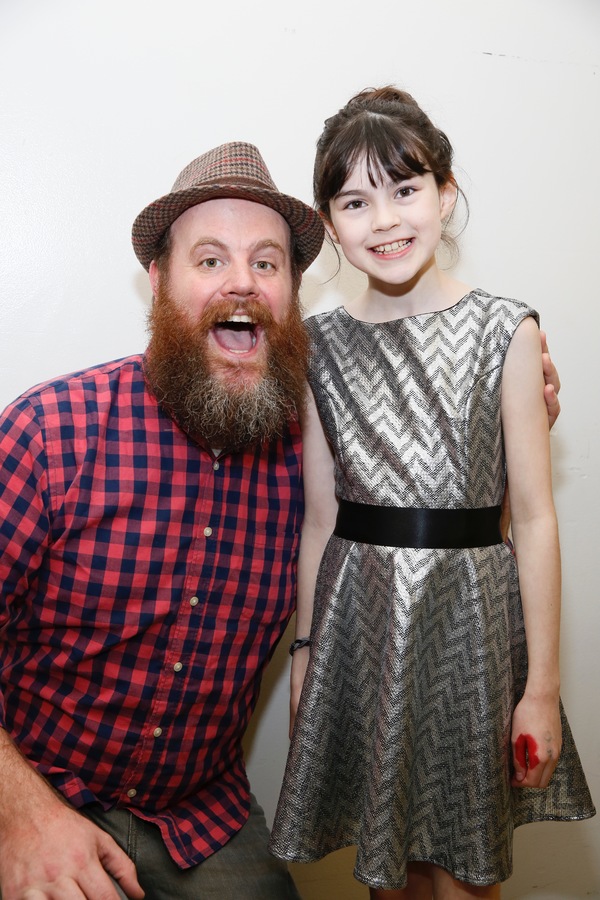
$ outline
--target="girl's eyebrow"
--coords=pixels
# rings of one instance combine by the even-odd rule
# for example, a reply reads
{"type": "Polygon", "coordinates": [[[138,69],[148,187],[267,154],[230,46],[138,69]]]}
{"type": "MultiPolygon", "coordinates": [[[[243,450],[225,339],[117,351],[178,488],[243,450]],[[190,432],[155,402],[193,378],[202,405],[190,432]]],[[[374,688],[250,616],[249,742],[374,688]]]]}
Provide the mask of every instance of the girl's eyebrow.
{"type": "MultiPolygon", "coordinates": [[[[337,198],[356,194],[365,193],[374,188],[370,184],[366,187],[359,187],[346,189],[341,191],[334,196],[337,198]]],[[[414,174],[401,177],[402,178],[394,179],[390,178],[388,182],[382,185],[384,187],[391,187],[399,185],[419,177],[417,173],[414,174]]]]}
{"type": "Polygon", "coordinates": [[[342,197],[353,194],[360,193],[369,189],[361,188],[350,188],[352,189],[343,190],[336,194],[336,197],[342,197]]]}

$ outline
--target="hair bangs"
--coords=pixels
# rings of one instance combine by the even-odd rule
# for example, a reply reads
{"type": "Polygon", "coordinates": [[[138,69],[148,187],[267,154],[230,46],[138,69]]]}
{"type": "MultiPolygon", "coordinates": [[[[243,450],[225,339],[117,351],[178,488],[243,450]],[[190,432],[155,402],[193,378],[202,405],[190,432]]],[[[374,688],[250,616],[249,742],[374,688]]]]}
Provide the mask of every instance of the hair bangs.
{"type": "Polygon", "coordinates": [[[370,114],[364,121],[364,138],[362,150],[353,160],[353,166],[361,159],[365,160],[368,175],[371,185],[375,187],[387,180],[398,182],[423,174],[430,169],[423,160],[423,153],[411,134],[404,128],[398,128],[389,117],[377,114],[370,114]]]}

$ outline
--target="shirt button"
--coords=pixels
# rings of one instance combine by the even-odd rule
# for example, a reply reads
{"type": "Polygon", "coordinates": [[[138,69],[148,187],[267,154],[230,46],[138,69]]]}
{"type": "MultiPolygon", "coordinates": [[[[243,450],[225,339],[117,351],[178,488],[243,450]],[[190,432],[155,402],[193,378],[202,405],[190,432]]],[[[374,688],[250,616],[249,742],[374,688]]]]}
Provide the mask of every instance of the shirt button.
{"type": "Polygon", "coordinates": [[[160,727],[156,727],[153,732],[153,736],[156,738],[160,737],[162,734],[162,728],[160,727]]]}
{"type": "Polygon", "coordinates": [[[136,796],[137,792],[137,790],[133,788],[127,791],[127,795],[129,798],[133,798],[136,796]]]}
{"type": "Polygon", "coordinates": [[[190,605],[194,607],[194,606],[198,605],[199,601],[199,598],[196,596],[194,596],[190,598],[190,605]]]}
{"type": "Polygon", "coordinates": [[[178,673],[179,672],[182,670],[183,666],[184,665],[180,662],[176,662],[173,667],[174,671],[178,673]]]}
{"type": "Polygon", "coordinates": [[[218,461],[214,461],[213,466],[213,468],[215,471],[219,470],[220,466],[220,464],[218,461]]]}
{"type": "Polygon", "coordinates": [[[210,527],[206,527],[204,530],[204,534],[206,537],[210,537],[212,534],[212,528],[210,527]]]}

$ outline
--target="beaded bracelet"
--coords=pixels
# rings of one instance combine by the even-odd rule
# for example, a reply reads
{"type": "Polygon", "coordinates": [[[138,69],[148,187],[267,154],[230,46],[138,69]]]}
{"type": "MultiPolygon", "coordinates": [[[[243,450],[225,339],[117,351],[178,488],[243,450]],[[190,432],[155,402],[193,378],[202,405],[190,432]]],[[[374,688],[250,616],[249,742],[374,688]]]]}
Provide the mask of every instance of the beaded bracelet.
{"type": "Polygon", "coordinates": [[[293,641],[289,648],[289,654],[293,655],[295,651],[302,648],[306,646],[310,646],[310,638],[303,638],[301,639],[297,639],[293,641]]]}

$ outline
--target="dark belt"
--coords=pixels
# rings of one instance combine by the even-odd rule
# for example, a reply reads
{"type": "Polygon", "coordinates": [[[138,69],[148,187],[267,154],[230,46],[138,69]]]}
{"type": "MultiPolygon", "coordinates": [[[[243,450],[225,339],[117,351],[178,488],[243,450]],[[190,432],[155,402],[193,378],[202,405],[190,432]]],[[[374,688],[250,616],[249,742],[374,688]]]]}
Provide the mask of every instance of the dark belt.
{"type": "Polygon", "coordinates": [[[501,506],[470,509],[437,509],[403,508],[369,505],[339,499],[339,506],[334,534],[346,540],[386,546],[417,548],[458,548],[481,547],[502,543],[500,528],[501,506]]]}

